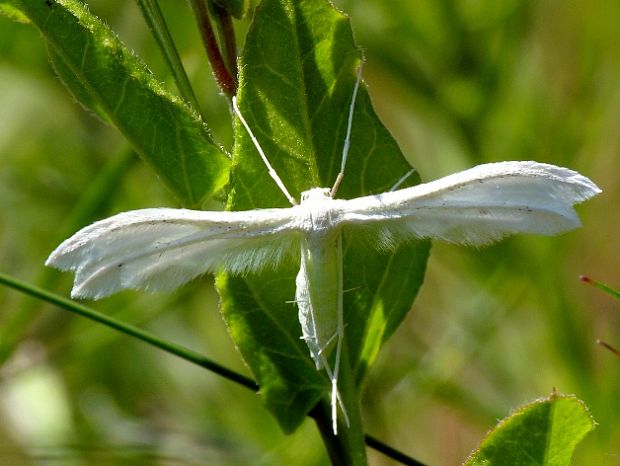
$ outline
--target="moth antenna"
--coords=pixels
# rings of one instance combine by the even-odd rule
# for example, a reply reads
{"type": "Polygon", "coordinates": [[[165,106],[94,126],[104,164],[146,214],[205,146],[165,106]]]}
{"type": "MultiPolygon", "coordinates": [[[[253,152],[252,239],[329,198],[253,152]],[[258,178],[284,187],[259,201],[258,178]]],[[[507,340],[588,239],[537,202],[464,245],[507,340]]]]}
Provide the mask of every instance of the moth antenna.
{"type": "Polygon", "coordinates": [[[416,170],[417,169],[413,168],[410,170],[403,176],[391,187],[390,192],[397,190],[400,185],[416,171],[416,170]]]}
{"type": "Polygon", "coordinates": [[[341,167],[334,184],[330,192],[330,197],[334,198],[343,178],[350,145],[350,140],[352,128],[353,116],[356,100],[362,76],[363,65],[363,61],[361,61],[358,70],[357,76],[349,109],[346,135],[343,147],[341,162],[341,167]]]}
{"type": "Polygon", "coordinates": [[[268,160],[263,150],[254,134],[245,119],[242,115],[237,105],[236,96],[233,96],[232,100],[232,104],[234,112],[240,120],[248,133],[252,141],[268,170],[269,174],[290,203],[294,206],[298,205],[297,201],[291,195],[285,186],[282,180],[277,173],[268,160]]]}

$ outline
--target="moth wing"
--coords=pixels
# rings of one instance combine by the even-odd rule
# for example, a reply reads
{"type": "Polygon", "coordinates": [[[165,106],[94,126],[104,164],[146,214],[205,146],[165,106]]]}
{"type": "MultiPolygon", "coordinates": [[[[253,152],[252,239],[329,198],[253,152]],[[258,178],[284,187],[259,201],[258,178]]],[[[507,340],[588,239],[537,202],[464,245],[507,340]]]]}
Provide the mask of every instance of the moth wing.
{"type": "Polygon", "coordinates": [[[224,270],[236,273],[259,270],[269,265],[276,266],[286,256],[298,250],[295,246],[299,240],[293,226],[294,209],[263,209],[233,212],[213,212],[178,209],[157,208],[125,212],[87,226],[59,245],[47,259],[46,264],[62,270],[73,270],[75,274],[72,298],[102,298],[122,289],[171,290],[204,273],[224,270]]]}
{"type": "Polygon", "coordinates": [[[545,235],[555,235],[578,227],[581,223],[573,206],[598,194],[602,191],[589,179],[572,170],[551,165],[534,162],[502,162],[482,165],[424,184],[391,192],[343,201],[339,210],[339,222],[351,226],[364,226],[380,230],[380,240],[383,246],[390,246],[406,238],[435,238],[454,243],[470,245],[486,245],[514,233],[533,233],[545,235]]]}

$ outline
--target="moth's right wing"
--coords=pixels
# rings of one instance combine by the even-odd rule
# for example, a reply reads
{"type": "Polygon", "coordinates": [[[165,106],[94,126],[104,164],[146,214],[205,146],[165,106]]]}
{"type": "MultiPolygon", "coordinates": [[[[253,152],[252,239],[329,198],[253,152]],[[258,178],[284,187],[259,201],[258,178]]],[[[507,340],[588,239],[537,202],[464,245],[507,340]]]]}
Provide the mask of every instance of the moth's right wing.
{"type": "Polygon", "coordinates": [[[507,235],[518,233],[534,233],[546,235],[555,235],[581,226],[573,206],[602,192],[592,181],[572,170],[547,164],[524,161],[485,164],[424,184],[387,193],[339,201],[337,220],[338,224],[379,231],[379,239],[384,245],[389,246],[407,238],[436,238],[451,242],[470,245],[484,245],[498,240],[507,235]]]}
{"type": "Polygon", "coordinates": [[[287,255],[298,252],[299,239],[294,226],[294,208],[214,212],[164,208],[153,208],[122,213],[87,226],[59,245],[47,259],[46,264],[62,270],[76,271],[72,297],[98,299],[123,289],[172,290],[202,273],[223,270],[235,273],[258,270],[269,265],[275,266],[287,255]]]}

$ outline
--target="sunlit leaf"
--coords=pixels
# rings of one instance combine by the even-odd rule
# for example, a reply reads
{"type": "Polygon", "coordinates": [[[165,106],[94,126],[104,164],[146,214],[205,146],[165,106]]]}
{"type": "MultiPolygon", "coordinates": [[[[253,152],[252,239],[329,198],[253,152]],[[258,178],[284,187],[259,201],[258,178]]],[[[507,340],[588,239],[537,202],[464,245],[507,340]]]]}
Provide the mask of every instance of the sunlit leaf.
{"type": "Polygon", "coordinates": [[[547,398],[538,400],[520,408],[497,425],[486,438],[478,449],[466,462],[464,466],[570,466],[574,449],[584,436],[594,428],[596,424],[583,402],[570,395],[554,395],[547,398]]]}
{"type": "MultiPolygon", "coordinates": [[[[257,9],[240,64],[239,106],[289,191],[298,199],[301,192],[310,188],[332,186],[339,170],[349,105],[361,55],[354,42],[348,18],[323,1],[266,0],[257,9]]],[[[293,430],[329,386],[325,374],[317,372],[303,341],[294,302],[295,290],[294,281],[299,265],[298,261],[262,275],[246,278],[220,277],[218,282],[224,315],[232,335],[258,380],[267,404],[285,430],[293,430]]],[[[404,318],[421,284],[428,251],[428,242],[413,243],[393,253],[379,253],[367,239],[350,237],[345,230],[344,289],[346,337],[351,364],[359,381],[375,357],[380,346],[404,318]]],[[[351,149],[345,177],[337,197],[348,198],[386,191],[410,168],[394,141],[374,114],[366,89],[361,88],[355,111],[351,149]]],[[[260,207],[286,207],[288,202],[271,179],[244,129],[240,125],[236,130],[232,187],[228,209],[242,210],[260,207]]],[[[411,176],[410,184],[420,181],[416,176],[411,176]]]]}

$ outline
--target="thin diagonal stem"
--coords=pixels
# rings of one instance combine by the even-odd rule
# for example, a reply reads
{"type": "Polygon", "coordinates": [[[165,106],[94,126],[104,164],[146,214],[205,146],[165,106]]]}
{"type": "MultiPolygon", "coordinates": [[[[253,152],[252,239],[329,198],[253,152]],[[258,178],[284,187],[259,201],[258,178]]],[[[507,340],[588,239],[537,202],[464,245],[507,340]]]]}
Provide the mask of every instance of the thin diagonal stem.
{"type": "Polygon", "coordinates": [[[0,273],[0,283],[57,306],[63,309],[94,321],[125,334],[133,337],[197,365],[253,390],[257,391],[259,387],[253,380],[216,363],[187,348],[161,339],[132,325],[124,323],[73,301],[54,294],[42,289],[15,279],[7,275],[0,273]]]}
{"type": "MultiPolygon", "coordinates": [[[[80,304],[14,278],[0,272],[0,283],[9,287],[46,302],[50,303],[68,311],[99,323],[151,345],[199,366],[207,369],[229,380],[239,384],[256,392],[259,390],[259,386],[254,380],[227,368],[187,348],[161,339],[134,326],[119,321],[80,304]]],[[[365,443],[370,447],[408,466],[425,466],[424,464],[404,454],[369,435],[365,435],[365,443]]],[[[309,413],[311,418],[318,419],[325,415],[318,406],[309,413]]],[[[331,427],[331,421],[326,422],[331,427]]],[[[331,430],[328,428],[331,438],[331,430]]]]}
{"type": "Polygon", "coordinates": [[[614,289],[603,283],[583,275],[579,277],[582,282],[592,285],[611,296],[619,300],[620,300],[620,292],[614,289]]]}
{"type": "Polygon", "coordinates": [[[369,435],[365,435],[365,439],[366,445],[397,461],[401,464],[407,466],[428,466],[423,463],[416,460],[389,446],[377,439],[369,435]]]}

